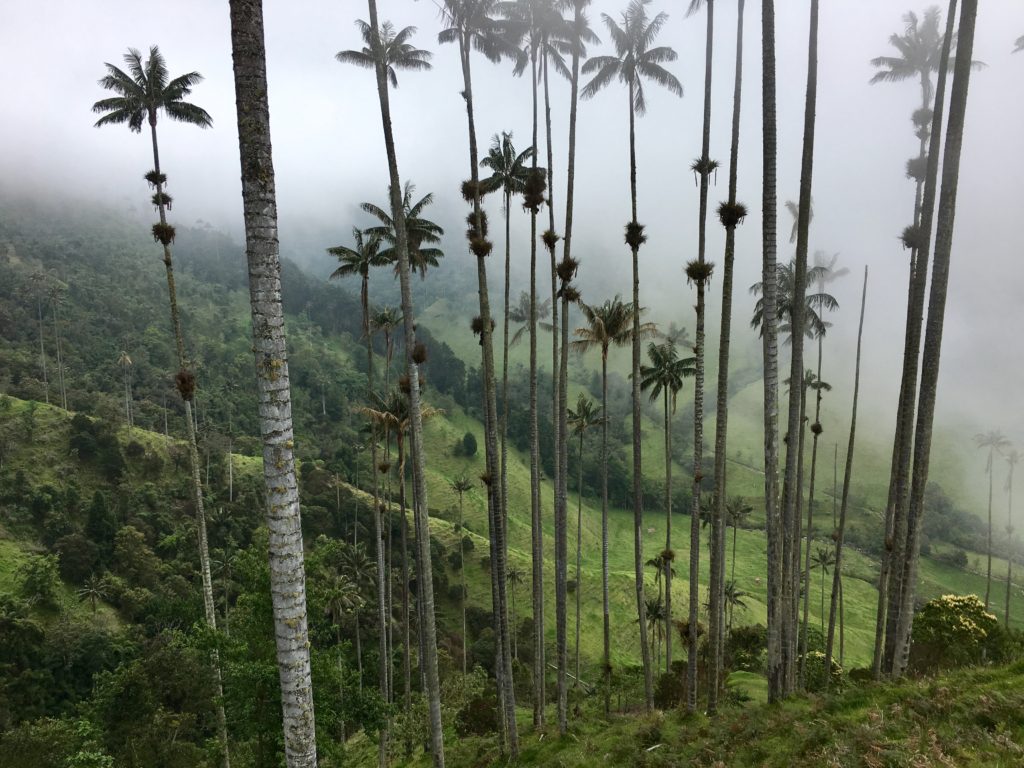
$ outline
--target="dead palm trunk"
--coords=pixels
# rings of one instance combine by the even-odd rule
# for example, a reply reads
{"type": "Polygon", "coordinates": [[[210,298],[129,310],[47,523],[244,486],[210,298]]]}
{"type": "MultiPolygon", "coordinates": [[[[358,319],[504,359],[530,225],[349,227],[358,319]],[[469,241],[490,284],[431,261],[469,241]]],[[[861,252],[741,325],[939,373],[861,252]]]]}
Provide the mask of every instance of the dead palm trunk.
{"type": "Polygon", "coordinates": [[[859,389],[861,352],[865,309],[868,268],[865,266],[862,300],[859,326],[850,432],[845,467],[843,493],[838,527],[835,533],[835,557],[826,646],[825,671],[825,688],[828,689],[831,677],[831,666],[833,655],[833,646],[838,608],[841,598],[841,580],[843,547],[849,495],[852,477],[859,389]]]}
{"type": "Polygon", "coordinates": [[[902,676],[907,666],[917,580],[917,570],[924,510],[924,491],[927,483],[945,309],[960,163],[978,4],[977,0],[964,0],[961,10],[954,74],[951,92],[948,131],[943,160],[942,182],[935,239],[935,254],[923,350],[918,411],[915,430],[913,476],[907,518],[906,554],[903,564],[902,592],[893,668],[893,676],[902,676]]]}
{"type": "MultiPolygon", "coordinates": [[[[710,680],[721,681],[725,639],[721,625],[724,606],[725,540],[726,529],[728,390],[733,279],[735,251],[735,230],[746,211],[737,206],[737,171],[742,85],[744,0],[739,0],[737,9],[736,58],[729,174],[729,202],[718,211],[726,232],[722,294],[722,315],[720,333],[716,408],[715,459],[714,471],[715,483],[714,510],[710,564],[712,633],[710,638],[711,660],[710,680]]],[[[717,685],[709,687],[708,711],[714,712],[717,702],[717,685]]],[[[735,584],[736,529],[734,524],[732,564],[732,579],[735,584]]],[[[729,630],[732,621],[730,608],[729,630]]]]}
{"type": "MultiPolygon", "coordinates": [[[[413,503],[417,537],[417,561],[420,566],[417,585],[417,594],[421,617],[420,634],[424,651],[419,663],[424,672],[430,727],[430,741],[434,768],[444,768],[445,760],[440,701],[440,684],[437,665],[437,645],[428,514],[419,366],[425,359],[425,351],[415,339],[415,318],[410,286],[410,265],[404,208],[391,120],[386,68],[382,60],[377,60],[375,69],[390,179],[390,200],[396,236],[406,359],[406,373],[409,383],[410,452],[413,464],[413,503]]],[[[488,432],[488,451],[492,464],[496,458],[494,427],[496,423],[494,401],[493,359],[489,378],[492,420],[488,432]]],[[[380,37],[375,0],[368,0],[371,27],[375,39],[380,37]]],[[[403,499],[404,495],[404,460],[400,464],[403,499]]],[[[406,645],[407,701],[408,708],[408,641],[406,645]]],[[[403,539],[406,524],[403,507],[403,539]]]]}
{"type": "Polygon", "coordinates": [[[801,493],[798,475],[800,449],[802,382],[804,377],[803,352],[806,306],[805,299],[814,150],[817,91],[818,0],[812,0],[810,10],[810,25],[808,51],[808,71],[805,101],[804,132],[799,202],[796,257],[791,302],[791,318],[792,338],[789,399],[787,421],[787,445],[783,494],[783,566],[784,570],[782,619],[784,671],[784,692],[788,694],[795,687],[798,616],[796,612],[798,583],[800,543],[798,535],[798,499],[801,493]]]}
{"type": "Polygon", "coordinates": [[[262,7],[262,0],[230,0],[230,11],[248,266],[261,431],[264,448],[264,470],[269,536],[270,577],[281,694],[286,765],[290,768],[313,768],[317,764],[315,730],[306,612],[305,585],[298,490],[296,486],[289,375],[280,288],[280,268],[274,176],[270,138],[262,7]]]}
{"type": "Polygon", "coordinates": [[[762,247],[763,347],[765,508],[767,540],[767,641],[768,693],[770,703],[781,699],[785,694],[782,640],[783,606],[783,572],[782,565],[784,530],[778,503],[778,329],[777,302],[777,152],[776,79],[774,0],[762,0],[762,114],[763,142],[762,247]]]}
{"type": "MultiPolygon", "coordinates": [[[[498,678],[504,726],[512,758],[518,756],[518,739],[515,715],[515,702],[512,674],[506,595],[507,549],[505,538],[505,510],[500,490],[494,480],[498,475],[496,383],[494,370],[493,341],[485,259],[491,248],[487,239],[480,196],[478,165],[479,161],[475,125],[470,59],[470,34],[464,30],[459,33],[459,51],[464,83],[463,97],[466,102],[470,160],[470,184],[473,208],[470,221],[471,247],[477,258],[477,267],[484,395],[486,473],[488,496],[492,597],[501,674],[498,678]]],[[[426,553],[429,557],[429,540],[426,553]]]]}
{"type": "Polygon", "coordinates": [[[637,219],[637,201],[634,98],[635,83],[630,79],[629,88],[629,137],[630,159],[631,223],[627,230],[627,240],[632,254],[632,299],[633,303],[632,324],[632,412],[634,547],[635,583],[645,694],[645,707],[649,712],[653,706],[653,679],[651,653],[648,645],[645,596],[644,590],[642,452],[640,370],[641,348],[638,251],[642,241],[641,228],[637,219]]]}
{"type": "Polygon", "coordinates": [[[907,511],[914,438],[915,406],[915,390],[918,380],[918,371],[932,230],[938,186],[939,157],[942,149],[942,130],[944,123],[946,82],[957,0],[950,0],[946,30],[937,80],[925,184],[919,228],[921,238],[915,251],[911,271],[903,367],[887,509],[886,538],[882,555],[879,582],[879,602],[876,618],[876,639],[873,663],[873,669],[876,680],[893,672],[904,587],[902,580],[907,554],[907,511]]]}

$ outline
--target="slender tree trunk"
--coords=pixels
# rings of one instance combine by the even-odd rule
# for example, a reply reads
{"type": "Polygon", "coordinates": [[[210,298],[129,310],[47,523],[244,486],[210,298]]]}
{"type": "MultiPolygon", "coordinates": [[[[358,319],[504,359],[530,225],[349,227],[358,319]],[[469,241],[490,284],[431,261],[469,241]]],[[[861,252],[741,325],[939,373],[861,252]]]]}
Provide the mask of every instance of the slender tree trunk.
{"type": "MultiPolygon", "coordinates": [[[[892,674],[904,587],[902,580],[907,553],[907,510],[914,437],[915,403],[932,229],[938,185],[939,156],[942,150],[942,130],[944,122],[945,95],[950,48],[944,44],[935,91],[935,100],[928,153],[927,174],[919,221],[922,244],[912,255],[904,356],[887,510],[886,538],[882,555],[879,582],[879,602],[876,618],[876,639],[873,663],[875,679],[892,674]]],[[[957,0],[949,0],[945,40],[952,40],[957,0]]]]}
{"type": "Polygon", "coordinates": [[[467,644],[468,638],[466,604],[468,594],[466,582],[466,568],[464,547],[462,542],[465,535],[464,530],[463,492],[459,490],[459,528],[460,534],[458,542],[462,592],[461,606],[462,618],[462,670],[463,676],[467,675],[467,644]]]}
{"type": "Polygon", "coordinates": [[[306,613],[305,584],[299,502],[295,474],[289,376],[281,294],[275,187],[270,138],[262,7],[261,0],[230,0],[230,11],[248,265],[261,430],[264,447],[264,471],[267,505],[266,521],[269,531],[270,576],[282,704],[286,764],[291,768],[309,768],[317,764],[314,715],[306,613]]]}
{"type": "Polygon", "coordinates": [[[65,383],[64,378],[64,368],[62,350],[62,345],[59,322],[59,303],[55,297],[51,299],[54,328],[59,393],[61,398],[61,407],[67,411],[67,400],[65,383]]]}
{"type": "Polygon", "coordinates": [[[608,380],[607,364],[608,347],[602,346],[602,412],[604,416],[601,427],[602,508],[601,523],[602,577],[603,658],[604,698],[604,716],[610,715],[611,679],[610,638],[609,554],[608,505],[608,380]]]}
{"type": "MultiPolygon", "coordinates": [[[[546,135],[547,167],[547,193],[549,244],[547,248],[549,253],[550,269],[552,320],[552,412],[553,444],[555,457],[553,482],[554,490],[553,505],[558,516],[558,495],[560,466],[558,460],[562,437],[558,412],[559,390],[559,310],[558,303],[555,246],[554,181],[553,161],[552,128],[548,74],[548,55],[545,42],[545,47],[541,62],[541,75],[543,79],[546,135]]],[[[565,632],[564,621],[560,625],[556,614],[556,624],[565,632]]],[[[561,511],[562,518],[567,515],[564,507],[561,511]]],[[[558,626],[556,626],[556,646],[557,640],[558,626]]],[[[556,582],[556,594],[559,587],[556,582]]]]}
{"type": "MultiPolygon", "coordinates": [[[[477,256],[477,267],[485,405],[485,451],[488,485],[492,596],[501,674],[498,679],[504,726],[512,759],[518,757],[518,735],[515,717],[515,699],[513,686],[506,596],[507,546],[505,536],[505,510],[500,490],[494,480],[499,474],[497,442],[497,413],[492,330],[486,270],[486,251],[481,249],[477,256]]],[[[483,218],[479,191],[478,154],[475,125],[470,59],[470,42],[466,33],[461,33],[459,43],[464,85],[463,95],[466,105],[470,155],[470,179],[473,190],[473,220],[479,224],[483,218]]],[[[486,235],[482,226],[470,227],[477,232],[480,249],[486,245],[486,235]]],[[[426,511],[424,487],[423,505],[424,515],[426,511]]],[[[429,557],[428,540],[426,553],[429,557]]],[[[432,611],[429,620],[433,622],[432,611]]]]}
{"type": "Polygon", "coordinates": [[[992,520],[993,490],[994,450],[990,447],[988,461],[989,487],[987,517],[987,540],[986,544],[987,566],[986,577],[985,610],[987,611],[990,604],[990,600],[992,576],[992,531],[993,527],[992,520]]]}
{"type": "MultiPolygon", "coordinates": [[[[505,211],[505,252],[504,275],[503,336],[502,365],[502,389],[501,393],[502,409],[500,431],[501,470],[500,487],[502,509],[508,510],[507,466],[508,462],[507,439],[509,412],[509,340],[510,278],[510,209],[512,197],[510,193],[504,193],[505,211]]],[[[512,634],[514,648],[517,629],[513,621],[512,634]]]]}
{"type": "MultiPolygon", "coordinates": [[[[419,369],[415,331],[415,317],[410,284],[410,265],[404,208],[401,197],[401,187],[392,128],[386,70],[382,62],[378,61],[375,68],[382,123],[390,177],[390,200],[396,235],[406,358],[406,372],[409,382],[410,453],[412,457],[414,493],[413,503],[417,534],[417,561],[420,566],[417,594],[422,620],[420,632],[425,653],[419,661],[424,671],[430,728],[430,742],[434,768],[444,768],[445,759],[440,699],[440,683],[437,665],[437,645],[425,470],[425,455],[419,369]]],[[[487,438],[487,450],[491,464],[496,464],[494,386],[493,364],[488,376],[490,421],[487,438]]],[[[375,38],[379,36],[376,0],[368,0],[371,28],[375,38]]],[[[404,462],[400,461],[402,476],[402,493],[404,501],[404,462]]],[[[403,504],[403,538],[406,523],[403,504]]],[[[491,330],[488,326],[485,332],[489,339],[491,330]]],[[[496,473],[491,475],[492,485],[496,473]]],[[[490,319],[489,313],[483,316],[490,319]]]]}
{"type": "Polygon", "coordinates": [[[836,531],[835,558],[826,647],[825,670],[825,685],[826,691],[830,684],[837,611],[841,598],[841,580],[843,547],[850,486],[852,481],[858,399],[859,393],[861,352],[867,287],[868,269],[865,265],[863,290],[859,326],[850,432],[845,468],[843,494],[838,527],[836,531]]]}
{"type": "Polygon", "coordinates": [[[804,691],[806,682],[806,665],[808,645],[809,590],[806,586],[810,584],[811,555],[813,528],[813,511],[819,437],[821,433],[820,416],[822,396],[821,381],[823,338],[819,336],[818,341],[817,390],[816,388],[815,420],[812,426],[812,455],[808,498],[803,577],[805,583],[800,647],[802,651],[798,687],[804,691]]]}
{"type": "Polygon", "coordinates": [[[903,564],[903,588],[893,668],[893,675],[900,676],[906,671],[917,581],[917,570],[924,509],[924,494],[928,476],[932,433],[954,223],[960,161],[978,6],[977,0],[965,0],[962,4],[950,104],[950,110],[935,238],[935,254],[923,350],[918,410],[915,433],[913,474],[907,520],[906,558],[903,564]]]}
{"type": "MultiPolygon", "coordinates": [[[[711,614],[718,627],[711,637],[711,680],[718,681],[722,678],[725,637],[721,631],[721,617],[724,606],[724,571],[726,520],[728,396],[733,276],[735,253],[736,207],[739,138],[742,86],[744,0],[739,0],[737,10],[736,57],[729,173],[729,196],[730,218],[723,221],[726,231],[722,293],[722,311],[720,333],[716,406],[714,515],[712,525],[712,543],[710,559],[711,575],[711,614]]],[[[732,580],[735,585],[736,529],[733,525],[732,580]]],[[[709,711],[714,711],[712,704],[717,698],[717,685],[713,691],[709,687],[709,711]]],[[[727,631],[731,631],[732,608],[727,631]]]]}
{"type": "MultiPolygon", "coordinates": [[[[640,373],[641,345],[640,336],[639,269],[638,257],[639,243],[631,244],[633,281],[632,286],[633,316],[632,351],[632,414],[634,545],[635,582],[645,694],[645,707],[649,712],[653,707],[653,685],[652,662],[647,640],[646,606],[644,595],[642,449],[640,373]]],[[[629,128],[630,174],[632,217],[631,222],[635,229],[639,229],[637,218],[637,199],[636,170],[634,93],[635,83],[631,81],[629,87],[629,128]]]]}
{"type": "MultiPolygon", "coordinates": [[[[574,656],[575,662],[575,677],[573,685],[574,689],[579,686],[581,660],[580,655],[581,617],[581,596],[582,592],[581,575],[582,543],[582,508],[583,486],[583,432],[581,430],[578,465],[578,500],[576,534],[576,589],[575,593],[576,603],[576,616],[574,656]]],[[[1009,591],[1009,575],[1008,577],[1008,593],[1009,591]]]]}
{"type": "Polygon", "coordinates": [[[1008,471],[1007,485],[1008,497],[1007,550],[1007,575],[1005,601],[1004,624],[1007,629],[1009,629],[1010,616],[1010,602],[1012,583],[1013,539],[1012,517],[1013,503],[1013,476],[1015,463],[1010,461],[1008,471]]]}
{"type": "Polygon", "coordinates": [[[774,0],[762,0],[762,110],[763,142],[762,248],[763,345],[765,507],[767,540],[767,654],[769,702],[779,701],[785,694],[785,675],[781,631],[785,616],[783,612],[783,572],[782,565],[784,530],[778,503],[778,340],[777,293],[777,158],[776,69],[774,0]]]}
{"type": "MultiPolygon", "coordinates": [[[[557,679],[557,710],[559,733],[564,736],[567,732],[568,710],[567,675],[568,669],[567,638],[567,541],[568,537],[567,508],[568,442],[559,438],[557,456],[558,473],[556,479],[557,501],[555,509],[556,546],[556,629],[557,679]]],[[[568,351],[569,329],[569,298],[566,290],[569,286],[569,281],[562,281],[562,298],[560,365],[557,375],[559,387],[556,415],[559,436],[564,437],[568,433],[567,409],[568,351]]]]}
{"type": "MultiPolygon", "coordinates": [[[[400,559],[401,577],[401,594],[402,604],[401,615],[403,634],[403,710],[407,717],[411,709],[411,647],[408,551],[408,523],[406,497],[406,471],[404,441],[402,433],[403,427],[400,426],[398,447],[400,480],[399,487],[399,494],[401,518],[400,523],[400,537],[401,555],[400,559]]],[[[407,734],[405,746],[407,759],[412,756],[412,740],[407,734]]]]}
{"type": "Polygon", "coordinates": [[[798,480],[799,441],[802,385],[804,373],[803,354],[806,307],[805,301],[815,130],[817,92],[818,0],[812,0],[810,10],[810,27],[808,49],[808,72],[805,102],[804,133],[799,202],[797,243],[791,314],[792,339],[787,427],[787,442],[783,505],[783,526],[785,530],[783,547],[784,589],[783,622],[784,648],[784,692],[788,694],[796,685],[797,597],[796,593],[800,545],[798,534],[798,498],[802,492],[798,480]]]}
{"type": "Polygon", "coordinates": [[[44,327],[42,311],[42,297],[38,295],[37,300],[40,352],[40,359],[44,389],[44,394],[45,402],[49,405],[49,387],[46,358],[44,339],[44,327]]]}
{"type": "MultiPolygon", "coordinates": [[[[705,296],[707,273],[699,272],[694,280],[697,288],[695,358],[693,470],[689,568],[689,634],[688,653],[687,710],[694,713],[697,706],[697,624],[699,611],[700,506],[703,475],[703,437],[705,356],[705,296]]],[[[710,176],[710,146],[714,0],[706,0],[707,23],[705,57],[704,97],[698,230],[698,263],[702,268],[705,264],[707,211],[710,176]]],[[[717,587],[716,562],[712,569],[709,590],[709,638],[715,638],[719,630],[721,604],[717,587]]],[[[717,706],[718,668],[713,658],[708,671],[708,710],[714,712],[717,706]]],[[[710,648],[715,657],[715,641],[711,639],[710,648]]],[[[717,527],[718,521],[713,516],[712,525],[717,527]]]]}
{"type": "Polygon", "coordinates": [[[672,516],[672,500],[671,495],[672,473],[672,433],[670,407],[670,395],[667,387],[664,393],[664,423],[665,481],[666,546],[663,555],[663,564],[665,587],[664,611],[665,643],[666,650],[665,663],[665,674],[671,674],[671,636],[672,632],[671,607],[671,580],[674,558],[671,538],[672,516]]]}
{"type": "MultiPolygon", "coordinates": [[[[193,402],[195,395],[195,377],[188,369],[178,309],[171,248],[169,242],[162,243],[171,317],[171,324],[175,339],[176,357],[179,367],[179,393],[182,397],[185,409],[193,502],[195,509],[205,619],[208,626],[216,630],[216,615],[208,548],[205,511],[196,434],[197,429],[193,414],[193,402]]],[[[229,768],[230,762],[226,719],[224,708],[219,654],[215,649],[211,655],[216,698],[216,714],[224,768],[229,768]]],[[[157,195],[160,223],[166,227],[166,208],[163,195],[163,186],[159,179],[160,169],[155,113],[151,113],[149,120],[155,170],[157,175],[155,187],[157,195]]]]}
{"type": "MultiPolygon", "coordinates": [[[[534,685],[533,720],[535,728],[543,726],[545,718],[545,679],[546,675],[543,573],[543,529],[540,486],[540,471],[538,405],[537,320],[537,210],[535,205],[531,211],[529,342],[530,412],[530,454],[532,561],[532,602],[534,617],[534,685]]],[[[531,173],[537,174],[538,132],[538,102],[536,48],[531,45],[532,142],[531,173]]],[[[557,379],[557,372],[553,369],[552,378],[557,379]]]]}

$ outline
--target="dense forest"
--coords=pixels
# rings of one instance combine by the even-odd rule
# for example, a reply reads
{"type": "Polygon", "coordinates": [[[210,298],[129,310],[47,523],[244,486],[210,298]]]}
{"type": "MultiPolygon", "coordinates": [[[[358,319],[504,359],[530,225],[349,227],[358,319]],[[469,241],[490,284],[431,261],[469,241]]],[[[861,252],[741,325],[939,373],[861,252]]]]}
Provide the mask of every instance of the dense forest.
{"type": "Polygon", "coordinates": [[[887,308],[901,343],[898,402],[883,439],[858,421],[865,316],[873,287],[868,267],[811,249],[814,181],[831,170],[814,166],[819,58],[819,0],[807,1],[809,40],[776,39],[774,2],[728,3],[735,29],[715,25],[715,0],[670,9],[706,24],[703,100],[702,149],[690,168],[700,201],[680,266],[678,318],[646,304],[639,266],[648,243],[636,157],[653,91],[683,96],[664,13],[648,0],[596,17],[589,0],[439,0],[438,52],[419,48],[429,33],[379,17],[375,0],[356,23],[361,44],[334,57],[345,78],[375,78],[377,103],[360,105],[375,133],[384,200],[360,202],[359,225],[296,262],[281,256],[261,1],[229,2],[245,242],[205,222],[175,222],[175,157],[158,143],[166,124],[222,131],[202,106],[203,76],[157,46],[93,64],[100,78],[89,122],[130,137],[152,197],[121,206],[61,193],[0,190],[0,764],[42,768],[129,766],[566,765],[1010,765],[1024,738],[1024,605],[1013,497],[1017,451],[1004,431],[980,425],[971,440],[944,430],[935,416],[960,169],[972,78],[985,67],[973,53],[978,0],[909,13],[872,66],[875,84],[911,81],[920,92],[907,110],[918,151],[902,173],[911,220],[897,240],[908,269],[904,306],[887,308]],[[470,177],[437,195],[462,207],[466,241],[434,220],[434,196],[400,174],[411,148],[395,140],[392,104],[443,55],[458,55],[470,177]],[[604,90],[620,90],[622,134],[609,162],[629,163],[615,278],[585,279],[607,268],[572,246],[579,103],[612,100],[604,90]],[[488,139],[475,118],[474,73],[495,64],[530,82],[532,140],[501,130],[488,139]],[[808,44],[800,163],[778,152],[776,46],[808,44]],[[760,226],[761,263],[752,316],[735,311],[737,230],[760,226]],[[746,90],[743,38],[760,39],[761,141],[739,134],[746,90]],[[711,116],[714,50],[735,52],[731,103],[711,116]],[[761,201],[740,201],[741,148],[761,152],[761,201]],[[800,166],[798,199],[778,205],[778,161],[800,166]],[[711,157],[712,132],[731,138],[727,161],[711,157]],[[835,298],[838,281],[857,283],[857,306],[835,298]],[[833,341],[835,327],[857,330],[855,351],[833,341]],[[553,103],[555,77],[568,82],[568,103],[553,103]],[[721,202],[711,200],[718,171],[729,179],[721,202]],[[515,243],[513,218],[531,235],[515,243]]]}

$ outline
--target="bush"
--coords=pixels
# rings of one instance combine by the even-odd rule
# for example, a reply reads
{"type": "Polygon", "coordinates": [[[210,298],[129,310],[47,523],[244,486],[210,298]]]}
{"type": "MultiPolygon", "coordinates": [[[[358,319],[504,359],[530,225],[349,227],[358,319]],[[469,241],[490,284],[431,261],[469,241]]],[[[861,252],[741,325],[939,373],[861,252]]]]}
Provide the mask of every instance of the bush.
{"type": "Polygon", "coordinates": [[[927,602],[914,617],[910,661],[911,668],[919,672],[932,671],[938,669],[976,664],[982,662],[987,638],[999,629],[996,617],[985,610],[982,601],[975,595],[960,596],[948,594],[927,602]]]}
{"type": "MultiPolygon", "coordinates": [[[[822,651],[812,650],[807,654],[806,667],[806,690],[810,692],[819,692],[825,690],[826,684],[826,667],[825,663],[826,657],[822,651]]],[[[842,669],[833,657],[830,666],[828,684],[833,687],[842,681],[842,669]]]]}
{"type": "Polygon", "coordinates": [[[472,432],[466,432],[460,443],[456,444],[455,452],[457,456],[472,457],[476,455],[478,448],[477,441],[472,432]]]}
{"type": "Polygon", "coordinates": [[[56,606],[60,588],[60,580],[58,566],[59,561],[57,555],[46,555],[32,557],[17,569],[16,575],[20,596],[27,601],[50,607],[56,606]]]}
{"type": "Polygon", "coordinates": [[[968,558],[967,553],[962,549],[956,548],[951,551],[939,553],[935,559],[958,568],[965,569],[968,565],[968,558]]]}

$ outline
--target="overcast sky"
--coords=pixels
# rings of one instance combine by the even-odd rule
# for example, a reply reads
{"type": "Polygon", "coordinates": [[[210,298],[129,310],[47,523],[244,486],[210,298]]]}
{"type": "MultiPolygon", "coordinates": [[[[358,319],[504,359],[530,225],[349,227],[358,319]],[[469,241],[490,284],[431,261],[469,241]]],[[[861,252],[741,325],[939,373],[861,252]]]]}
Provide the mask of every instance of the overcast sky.
{"type": "MultiPolygon", "coordinates": [[[[97,84],[105,61],[120,65],[125,48],[159,44],[173,75],[196,69],[206,77],[191,98],[214,116],[213,131],[161,121],[161,158],[175,201],[173,219],[184,226],[203,218],[241,238],[241,206],[227,2],[198,0],[155,3],[138,0],[3,0],[0,53],[7,117],[0,121],[0,189],[7,194],[55,188],[144,210],[149,194],[141,175],[152,166],[149,139],[121,127],[93,128],[92,103],[106,95],[97,84]]],[[[831,334],[837,347],[851,352],[863,265],[871,267],[865,340],[866,414],[890,433],[902,355],[907,259],[897,238],[912,216],[913,185],[904,178],[904,162],[918,150],[909,117],[921,97],[916,83],[869,86],[871,57],[894,53],[887,41],[908,9],[922,12],[928,3],[909,0],[822,2],[814,192],[816,212],[810,247],[837,254],[852,274],[833,289],[843,305],[831,334]]],[[[1015,39],[1024,34],[1024,1],[982,0],[974,55],[989,66],[972,77],[960,186],[940,394],[941,418],[968,433],[998,427],[1024,442],[1024,419],[1020,403],[1024,231],[1018,218],[1024,210],[1024,54],[1010,55],[1015,39]]],[[[362,46],[353,20],[368,13],[360,0],[267,1],[265,5],[271,116],[283,252],[301,258],[348,239],[350,227],[361,222],[358,202],[384,199],[387,173],[372,73],[336,63],[336,51],[362,46]]],[[[685,85],[683,100],[650,86],[648,115],[638,120],[639,216],[650,238],[641,253],[643,298],[659,319],[693,326],[693,291],[686,286],[681,266],[696,255],[697,191],[689,165],[700,152],[705,14],[685,18],[686,1],[655,0],[651,9],[671,14],[658,41],[680,54],[670,68],[685,85]]],[[[432,73],[402,73],[392,103],[402,177],[435,194],[434,218],[459,235],[464,211],[457,185],[467,174],[466,128],[457,51],[436,43],[440,22],[434,0],[380,0],[380,18],[420,28],[413,42],[435,53],[432,73]]],[[[629,258],[621,233],[629,214],[626,94],[617,83],[580,107],[575,250],[583,262],[581,283],[596,293],[630,292],[629,258]]],[[[760,276],[760,2],[747,2],[739,197],[751,210],[738,235],[737,318],[741,344],[751,344],[745,325],[753,301],[745,289],[760,276]]],[[[779,203],[798,194],[805,80],[808,2],[777,0],[779,203]]],[[[529,82],[474,56],[474,84],[481,149],[498,130],[513,130],[518,147],[527,147],[530,133],[529,82]]],[[[716,6],[712,155],[722,163],[710,210],[726,195],[735,41],[736,1],[718,0],[716,6]]],[[[561,221],[568,87],[553,81],[557,221],[561,221]]],[[[609,52],[601,12],[617,17],[626,0],[595,0],[589,15],[604,43],[591,52],[609,52]]],[[[711,214],[707,258],[721,262],[723,232],[711,214]]],[[[709,291],[709,344],[717,340],[719,280],[709,291]]],[[[852,373],[851,354],[828,377],[847,394],[852,373]]],[[[458,236],[446,243],[451,258],[466,258],[458,236]]],[[[780,204],[780,233],[788,234],[790,220],[780,204]]],[[[515,224],[521,242],[529,227],[521,214],[515,224]]],[[[779,258],[788,258],[792,249],[782,237],[779,258]]]]}

